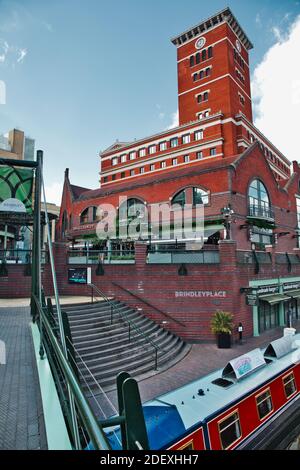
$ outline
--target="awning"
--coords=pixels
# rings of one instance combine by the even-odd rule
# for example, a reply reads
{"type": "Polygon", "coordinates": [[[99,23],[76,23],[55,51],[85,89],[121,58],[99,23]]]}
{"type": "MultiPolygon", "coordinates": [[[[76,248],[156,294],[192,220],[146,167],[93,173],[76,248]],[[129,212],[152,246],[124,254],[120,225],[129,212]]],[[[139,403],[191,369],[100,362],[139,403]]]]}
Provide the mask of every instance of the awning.
{"type": "Polygon", "coordinates": [[[300,289],[296,290],[292,290],[288,291],[288,296],[289,296],[293,298],[300,298],[300,289]]]}
{"type": "Polygon", "coordinates": [[[267,302],[272,305],[278,303],[282,302],[280,301],[285,301],[290,300],[291,297],[287,295],[279,294],[269,294],[267,295],[259,296],[259,300],[262,300],[267,302]]]}

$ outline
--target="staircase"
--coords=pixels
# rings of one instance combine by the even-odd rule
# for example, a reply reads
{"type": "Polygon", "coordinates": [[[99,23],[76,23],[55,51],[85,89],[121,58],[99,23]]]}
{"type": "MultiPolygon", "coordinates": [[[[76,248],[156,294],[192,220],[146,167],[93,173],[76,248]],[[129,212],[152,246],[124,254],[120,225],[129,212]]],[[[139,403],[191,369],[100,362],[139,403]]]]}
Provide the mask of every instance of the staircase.
{"type": "Polygon", "coordinates": [[[125,303],[115,300],[111,300],[111,305],[104,300],[93,303],[63,306],[62,309],[67,312],[72,334],[80,376],[83,387],[93,390],[96,386],[95,379],[104,390],[114,389],[117,375],[120,371],[128,371],[134,378],[149,373],[155,373],[155,346],[157,350],[158,371],[170,367],[186,355],[190,348],[183,340],[163,328],[134,309],[129,307],[125,303]],[[111,325],[111,306],[113,306],[113,322],[111,325]]]}

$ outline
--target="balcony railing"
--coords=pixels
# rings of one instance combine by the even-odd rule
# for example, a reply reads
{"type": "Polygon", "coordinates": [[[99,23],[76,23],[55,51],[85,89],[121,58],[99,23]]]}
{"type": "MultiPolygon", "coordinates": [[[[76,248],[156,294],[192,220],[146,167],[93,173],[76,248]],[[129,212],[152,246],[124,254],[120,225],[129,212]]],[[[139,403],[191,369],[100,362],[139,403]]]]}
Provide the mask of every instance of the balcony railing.
{"type": "Polygon", "coordinates": [[[218,249],[204,250],[190,251],[179,249],[171,249],[161,251],[156,251],[152,249],[149,250],[147,260],[148,264],[216,264],[220,263],[220,255],[218,249]]]}
{"type": "Polygon", "coordinates": [[[81,250],[68,250],[68,264],[88,264],[90,265],[102,263],[103,264],[135,264],[135,250],[90,250],[85,249],[81,250]]]}
{"type": "Polygon", "coordinates": [[[274,220],[274,213],[272,209],[270,207],[266,206],[253,205],[249,205],[248,208],[248,216],[251,217],[265,219],[274,220]]]}

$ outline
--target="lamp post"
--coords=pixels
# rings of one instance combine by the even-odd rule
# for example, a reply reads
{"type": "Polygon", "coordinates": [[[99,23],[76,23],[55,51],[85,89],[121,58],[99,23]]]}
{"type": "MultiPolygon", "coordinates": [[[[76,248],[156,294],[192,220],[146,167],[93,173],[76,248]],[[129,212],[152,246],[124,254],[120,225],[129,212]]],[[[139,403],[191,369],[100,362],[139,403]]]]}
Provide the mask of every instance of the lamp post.
{"type": "Polygon", "coordinates": [[[231,240],[231,230],[232,216],[234,212],[231,208],[231,206],[229,203],[228,206],[226,206],[221,209],[221,213],[223,216],[225,220],[224,221],[224,225],[226,232],[226,240],[231,240]]]}

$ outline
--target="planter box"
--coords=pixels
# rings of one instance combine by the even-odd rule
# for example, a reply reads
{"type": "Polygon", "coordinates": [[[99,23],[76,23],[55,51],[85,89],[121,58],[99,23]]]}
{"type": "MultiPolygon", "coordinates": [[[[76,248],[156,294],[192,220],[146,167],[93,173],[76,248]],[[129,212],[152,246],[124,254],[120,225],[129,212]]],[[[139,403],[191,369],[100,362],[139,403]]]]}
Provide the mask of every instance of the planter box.
{"type": "Polygon", "coordinates": [[[217,340],[218,348],[223,349],[230,349],[231,347],[231,336],[230,334],[222,333],[217,335],[217,340]]]}

